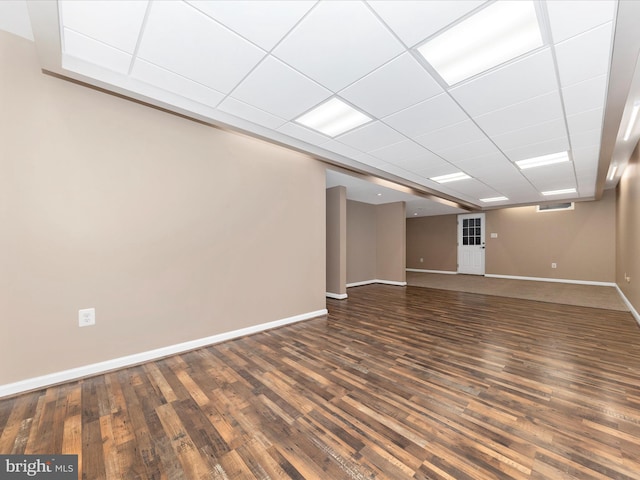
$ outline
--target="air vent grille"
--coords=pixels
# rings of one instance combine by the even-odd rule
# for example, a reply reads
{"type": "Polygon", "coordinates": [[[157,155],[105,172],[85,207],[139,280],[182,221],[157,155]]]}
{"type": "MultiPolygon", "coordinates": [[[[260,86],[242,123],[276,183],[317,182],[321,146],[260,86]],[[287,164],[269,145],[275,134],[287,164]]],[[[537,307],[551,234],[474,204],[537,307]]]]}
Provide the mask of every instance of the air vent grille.
{"type": "Polygon", "coordinates": [[[574,202],[565,202],[561,203],[558,203],[542,205],[538,205],[536,211],[539,212],[563,211],[570,210],[574,210],[574,202]]]}

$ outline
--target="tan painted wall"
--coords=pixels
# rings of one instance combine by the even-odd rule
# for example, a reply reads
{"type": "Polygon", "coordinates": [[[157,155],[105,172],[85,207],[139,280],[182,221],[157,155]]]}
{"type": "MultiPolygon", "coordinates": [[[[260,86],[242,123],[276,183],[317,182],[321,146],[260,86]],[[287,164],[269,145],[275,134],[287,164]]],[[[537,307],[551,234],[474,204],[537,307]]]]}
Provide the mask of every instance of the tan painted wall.
{"type": "Polygon", "coordinates": [[[623,175],[617,188],[617,220],[616,229],[617,233],[616,260],[616,283],[634,307],[636,311],[640,311],[640,152],[637,146],[623,175]],[[628,283],[625,279],[625,275],[631,279],[628,283]]]}
{"type": "Polygon", "coordinates": [[[377,257],[377,241],[376,206],[369,204],[348,200],[347,205],[347,284],[376,279],[377,257]]]}
{"type": "Polygon", "coordinates": [[[457,257],[456,244],[457,240],[456,225],[456,215],[442,215],[429,217],[410,218],[406,220],[407,252],[407,268],[444,271],[457,271],[457,257]],[[421,263],[420,258],[424,259],[421,263]]]}
{"type": "MultiPolygon", "coordinates": [[[[615,277],[615,195],[609,190],[599,202],[578,202],[573,211],[537,213],[535,206],[493,210],[486,212],[486,274],[493,274],[592,281],[613,282],[615,277]],[[490,232],[498,233],[498,238],[490,238],[490,232]],[[557,263],[557,269],[551,269],[551,262],[557,263]]],[[[407,220],[407,264],[409,268],[457,271],[456,234],[456,215],[443,216],[412,219],[407,220]],[[424,262],[419,262],[420,257],[424,258],[424,262]]]]}
{"type": "Polygon", "coordinates": [[[406,282],[406,210],[404,201],[395,203],[384,204],[376,206],[377,251],[376,278],[382,280],[398,282],[406,282]]]}
{"type": "Polygon", "coordinates": [[[613,282],[615,278],[615,196],[613,191],[607,191],[599,202],[579,202],[575,204],[575,210],[539,213],[534,206],[494,210],[486,212],[486,273],[508,275],[592,281],[613,282]],[[490,232],[498,233],[498,238],[490,238],[490,232]],[[558,264],[556,269],[551,268],[552,261],[558,264]]]}
{"type": "Polygon", "coordinates": [[[327,264],[326,271],[326,292],[342,295],[346,293],[346,279],[347,263],[346,240],[347,235],[346,228],[346,188],[343,186],[337,186],[326,190],[326,248],[327,252],[326,259],[327,264]]]}
{"type": "Polygon", "coordinates": [[[406,278],[406,243],[405,206],[404,201],[390,204],[374,205],[348,200],[347,205],[347,284],[377,279],[398,282],[404,282],[406,278]]]}
{"type": "Polygon", "coordinates": [[[2,71],[0,78],[0,274],[2,291],[0,301],[0,385],[272,321],[325,308],[325,171],[322,164],[298,153],[237,134],[228,133],[40,73],[32,43],[0,31],[2,71]],[[97,326],[78,328],[78,308],[96,307],[97,326]]]}

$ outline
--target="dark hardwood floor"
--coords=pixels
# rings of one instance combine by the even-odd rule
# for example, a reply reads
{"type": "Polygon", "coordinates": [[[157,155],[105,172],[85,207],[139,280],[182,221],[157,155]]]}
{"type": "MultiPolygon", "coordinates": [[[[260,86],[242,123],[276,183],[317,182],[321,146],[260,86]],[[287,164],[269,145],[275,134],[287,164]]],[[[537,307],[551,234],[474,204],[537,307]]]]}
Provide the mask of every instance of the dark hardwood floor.
{"type": "Polygon", "coordinates": [[[329,317],[303,322],[139,366],[0,401],[0,453],[78,453],[85,479],[456,479],[640,479],[640,330],[629,313],[423,288],[374,285],[349,289],[349,300],[328,301],[329,317]]]}

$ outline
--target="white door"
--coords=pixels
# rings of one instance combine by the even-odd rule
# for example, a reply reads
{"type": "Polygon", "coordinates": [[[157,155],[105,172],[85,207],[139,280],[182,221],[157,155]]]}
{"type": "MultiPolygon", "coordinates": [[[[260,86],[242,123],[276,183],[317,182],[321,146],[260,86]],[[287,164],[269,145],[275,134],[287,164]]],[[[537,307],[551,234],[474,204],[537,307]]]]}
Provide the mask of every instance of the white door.
{"type": "Polygon", "coordinates": [[[485,274],[485,213],[475,213],[458,215],[458,273],[481,275],[485,274]]]}

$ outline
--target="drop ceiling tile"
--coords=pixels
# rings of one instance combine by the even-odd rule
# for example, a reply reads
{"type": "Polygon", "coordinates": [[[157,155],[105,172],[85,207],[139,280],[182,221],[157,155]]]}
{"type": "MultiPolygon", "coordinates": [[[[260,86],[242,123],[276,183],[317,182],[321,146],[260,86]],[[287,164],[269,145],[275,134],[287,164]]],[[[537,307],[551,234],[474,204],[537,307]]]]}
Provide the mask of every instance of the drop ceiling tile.
{"type": "Polygon", "coordinates": [[[420,156],[433,155],[433,154],[418,144],[410,140],[405,140],[368,152],[372,155],[388,162],[393,162],[398,160],[415,158],[420,156]]]}
{"type": "Polygon", "coordinates": [[[435,153],[457,146],[461,142],[467,143],[487,138],[483,133],[470,119],[465,121],[452,125],[415,137],[414,140],[435,153]]]}
{"type": "Polygon", "coordinates": [[[576,171],[583,171],[589,169],[596,171],[599,159],[599,145],[590,145],[590,146],[573,149],[572,153],[573,161],[575,165],[576,171]]]}
{"type": "Polygon", "coordinates": [[[123,74],[128,74],[129,69],[132,59],[132,55],[69,29],[64,29],[65,49],[64,55],[73,57],[99,65],[101,67],[123,74]]]}
{"type": "Polygon", "coordinates": [[[574,133],[571,137],[571,144],[572,148],[580,149],[586,147],[600,145],[601,137],[601,129],[597,127],[597,129],[579,132],[574,133]]]}
{"type": "Polygon", "coordinates": [[[331,96],[332,93],[280,61],[272,57],[267,57],[232,93],[233,97],[279,117],[292,120],[331,96]]]}
{"type": "Polygon", "coordinates": [[[315,145],[319,145],[329,142],[330,138],[319,133],[293,122],[289,122],[278,128],[278,131],[285,134],[311,144],[315,145]]]}
{"type": "Polygon", "coordinates": [[[205,86],[175,74],[167,70],[139,59],[135,61],[131,74],[132,77],[154,86],[166,90],[211,107],[216,107],[219,102],[224,98],[223,94],[205,86]]]}
{"type": "Polygon", "coordinates": [[[555,0],[546,2],[554,44],[584,32],[602,24],[613,20],[615,12],[616,4],[614,0],[555,0]]]}
{"type": "Polygon", "coordinates": [[[455,123],[458,123],[469,118],[447,94],[442,94],[382,119],[386,124],[411,137],[427,133],[455,123]]]}
{"type": "Polygon", "coordinates": [[[575,174],[572,162],[563,163],[522,170],[522,174],[537,188],[541,191],[553,190],[576,187],[575,174]]]}
{"type": "Polygon", "coordinates": [[[276,129],[286,123],[285,119],[278,117],[232,97],[228,97],[218,106],[218,110],[231,114],[249,121],[269,128],[276,129]]]}
{"type": "Polygon", "coordinates": [[[558,118],[551,121],[514,131],[491,137],[497,146],[504,151],[516,149],[524,145],[528,145],[542,142],[549,139],[567,137],[564,118],[558,118]]]}
{"type": "Polygon", "coordinates": [[[470,175],[486,182],[486,178],[492,178],[494,175],[499,176],[510,173],[517,173],[519,176],[519,171],[502,153],[498,152],[484,155],[462,161],[455,165],[470,175]]]}
{"type": "Polygon", "coordinates": [[[351,158],[362,152],[355,148],[338,142],[334,140],[330,140],[329,142],[323,143],[320,147],[329,151],[351,158]]]}
{"type": "Polygon", "coordinates": [[[459,0],[455,1],[445,0],[415,1],[371,1],[367,2],[376,12],[394,31],[407,47],[412,47],[429,37],[484,3],[484,1],[469,1],[459,0]]]}
{"type": "Polygon", "coordinates": [[[478,204],[480,198],[494,197],[499,195],[500,193],[476,179],[473,178],[465,180],[459,181],[446,184],[449,189],[473,199],[474,204],[478,204]]]}
{"type": "Polygon", "coordinates": [[[401,44],[362,2],[320,2],[274,50],[273,54],[296,69],[330,89],[337,92],[399,54],[404,50],[401,44]]]}
{"type": "Polygon", "coordinates": [[[561,85],[565,87],[588,79],[608,73],[612,31],[612,23],[609,22],[556,45],[555,48],[561,85]]]}
{"type": "Polygon", "coordinates": [[[474,118],[476,122],[484,132],[492,138],[498,135],[544,123],[563,117],[563,112],[559,93],[556,91],[495,111],[474,118]]]}
{"type": "Polygon", "coordinates": [[[567,115],[571,115],[585,111],[603,107],[605,102],[607,79],[607,75],[601,75],[569,86],[562,89],[565,108],[567,115]]]}
{"type": "Polygon", "coordinates": [[[570,150],[569,139],[564,135],[562,138],[550,139],[537,143],[514,148],[513,149],[503,150],[504,154],[513,162],[559,152],[570,150]]]}
{"type": "Polygon", "coordinates": [[[314,5],[316,1],[275,1],[263,0],[251,1],[247,0],[217,1],[190,0],[189,3],[207,15],[215,19],[229,28],[267,51],[272,49],[297,23],[314,5]]]}
{"type": "Polygon", "coordinates": [[[441,87],[409,53],[406,53],[386,64],[340,92],[340,96],[344,98],[356,106],[378,118],[384,117],[434,96],[443,92],[441,87]]]}
{"type": "Polygon", "coordinates": [[[595,108],[595,109],[573,115],[569,115],[567,118],[567,123],[569,126],[569,135],[574,135],[589,130],[602,129],[602,108],[595,108]]]}
{"type": "MultiPolygon", "coordinates": [[[[458,172],[461,170],[460,169],[446,161],[439,159],[432,159],[425,165],[423,169],[418,170],[414,171],[419,175],[425,178],[429,178],[458,172]]],[[[432,182],[435,185],[439,185],[438,183],[432,182]]]]}
{"type": "Polygon", "coordinates": [[[461,162],[467,160],[494,154],[500,154],[500,152],[492,142],[488,139],[485,138],[480,140],[468,143],[464,143],[450,149],[439,152],[440,156],[453,164],[457,165],[461,162]]]}
{"type": "Polygon", "coordinates": [[[558,85],[551,50],[547,48],[538,52],[473,79],[450,90],[451,95],[456,99],[469,115],[474,116],[501,109],[509,106],[544,94],[558,90],[558,85]]]}
{"type": "Polygon", "coordinates": [[[428,154],[417,157],[400,159],[389,162],[415,174],[418,174],[432,167],[432,165],[440,165],[441,159],[427,151],[428,154]]]}
{"type": "Polygon", "coordinates": [[[339,142],[353,147],[360,150],[368,153],[372,151],[401,141],[406,139],[404,136],[381,122],[376,121],[337,137],[339,142]]]}
{"type": "Polygon", "coordinates": [[[154,2],[147,20],[146,27],[138,52],[139,57],[149,62],[224,93],[229,93],[264,56],[265,52],[185,3],[179,2],[154,2]]]}
{"type": "Polygon", "coordinates": [[[578,179],[578,190],[581,197],[587,197],[587,198],[595,196],[595,181],[591,181],[590,179],[578,179]]]}
{"type": "Polygon", "coordinates": [[[147,8],[148,0],[140,1],[118,2],[104,0],[87,2],[75,1],[59,1],[62,24],[67,28],[130,54],[134,52],[147,8]]]}

